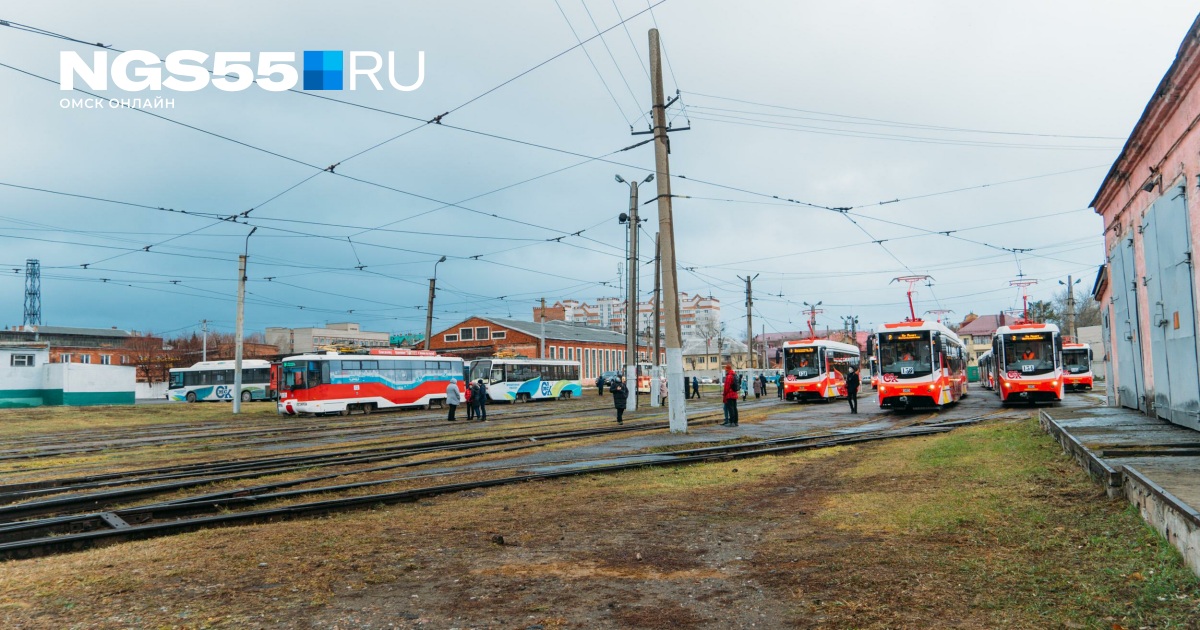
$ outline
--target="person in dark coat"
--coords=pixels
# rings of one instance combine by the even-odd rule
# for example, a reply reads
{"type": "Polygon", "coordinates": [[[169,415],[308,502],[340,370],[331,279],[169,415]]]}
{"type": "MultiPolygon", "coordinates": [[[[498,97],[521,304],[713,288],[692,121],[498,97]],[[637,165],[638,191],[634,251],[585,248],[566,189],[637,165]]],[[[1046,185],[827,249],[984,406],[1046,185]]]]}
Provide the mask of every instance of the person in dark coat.
{"type": "Polygon", "coordinates": [[[475,414],[479,421],[486,421],[486,410],[487,390],[483,380],[479,379],[477,382],[476,390],[473,394],[472,399],[476,406],[476,410],[475,414]]]}
{"type": "Polygon", "coordinates": [[[845,379],[848,393],[848,399],[852,415],[857,413],[857,396],[860,383],[860,377],[854,367],[849,368],[845,379]]]}
{"type": "Polygon", "coordinates": [[[598,396],[603,396],[604,391],[605,381],[602,375],[598,375],[595,380],[598,391],[598,396]]]}
{"type": "Polygon", "coordinates": [[[626,378],[623,374],[618,378],[614,378],[610,387],[610,391],[616,411],[617,417],[617,424],[623,424],[623,414],[625,410],[629,393],[626,382],[626,378]]]}
{"type": "Polygon", "coordinates": [[[700,398],[699,382],[697,377],[693,375],[691,382],[692,391],[692,395],[696,398],[700,398]]]}
{"type": "Polygon", "coordinates": [[[727,416],[726,421],[722,426],[734,427],[738,426],[738,420],[737,401],[739,394],[738,390],[734,387],[735,376],[731,365],[727,365],[723,388],[723,402],[725,411],[727,416]]]}
{"type": "Polygon", "coordinates": [[[781,401],[783,398],[783,393],[784,375],[780,372],[775,380],[775,383],[777,392],[777,396],[781,401]]]}

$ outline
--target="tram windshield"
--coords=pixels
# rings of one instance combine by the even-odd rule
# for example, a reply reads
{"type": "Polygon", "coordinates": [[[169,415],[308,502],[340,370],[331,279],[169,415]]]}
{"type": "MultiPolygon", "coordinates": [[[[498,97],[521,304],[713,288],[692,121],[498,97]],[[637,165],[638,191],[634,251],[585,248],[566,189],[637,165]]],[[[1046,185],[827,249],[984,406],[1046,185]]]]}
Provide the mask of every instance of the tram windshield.
{"type": "Polygon", "coordinates": [[[1062,353],[1064,370],[1071,374],[1077,374],[1084,373],[1090,370],[1089,350],[1085,349],[1064,349],[1062,353]]]}
{"type": "Polygon", "coordinates": [[[815,378],[821,375],[822,355],[817,347],[813,346],[786,348],[784,354],[785,371],[787,375],[800,379],[815,378]]]}
{"type": "Polygon", "coordinates": [[[283,377],[282,390],[294,390],[305,389],[318,386],[322,381],[322,366],[325,366],[325,380],[328,381],[328,363],[317,361],[284,361],[282,365],[283,377]]]}
{"type": "Polygon", "coordinates": [[[916,378],[931,375],[933,366],[929,331],[881,333],[879,337],[880,372],[884,380],[916,378]]]}
{"type": "Polygon", "coordinates": [[[1037,375],[1052,372],[1055,368],[1053,334],[1048,332],[1037,333],[1019,333],[1003,335],[1005,366],[1005,371],[1015,371],[1025,375],[1037,375]]]}
{"type": "Polygon", "coordinates": [[[498,371],[500,371],[500,378],[495,378],[491,376],[492,367],[492,362],[483,360],[472,362],[468,379],[472,382],[476,382],[482,379],[489,382],[503,381],[503,373],[502,368],[498,367],[498,371]]]}

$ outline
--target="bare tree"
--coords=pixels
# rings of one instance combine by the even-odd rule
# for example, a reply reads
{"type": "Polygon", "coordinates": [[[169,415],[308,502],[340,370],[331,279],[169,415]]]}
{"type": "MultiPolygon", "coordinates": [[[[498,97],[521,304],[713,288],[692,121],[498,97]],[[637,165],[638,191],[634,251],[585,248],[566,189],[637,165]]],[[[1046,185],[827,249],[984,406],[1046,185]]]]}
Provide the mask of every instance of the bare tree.
{"type": "MultiPolygon", "coordinates": [[[[1099,303],[1089,294],[1076,291],[1075,302],[1075,321],[1076,327],[1096,326],[1101,325],[1101,311],[1099,303]]],[[[1067,291],[1064,289],[1053,297],[1054,310],[1060,316],[1053,320],[1065,329],[1067,308],[1067,291]]]]}

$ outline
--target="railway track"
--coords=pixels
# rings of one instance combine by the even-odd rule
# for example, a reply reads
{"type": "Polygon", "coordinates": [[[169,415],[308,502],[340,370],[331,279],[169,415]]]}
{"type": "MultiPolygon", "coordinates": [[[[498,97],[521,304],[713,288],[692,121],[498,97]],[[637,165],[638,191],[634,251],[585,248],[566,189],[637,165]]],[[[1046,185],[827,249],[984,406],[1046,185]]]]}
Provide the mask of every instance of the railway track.
{"type": "MultiPolygon", "coordinates": [[[[10,504],[0,509],[0,558],[15,559],[87,548],[93,545],[179,533],[207,527],[295,518],[382,504],[407,502],[442,494],[501,485],[650,466],[676,465],[786,453],[807,449],[943,432],[982,420],[986,415],[963,416],[958,412],[915,417],[879,416],[831,430],[818,430],[750,442],[698,447],[663,453],[634,453],[617,456],[541,458],[536,465],[516,458],[487,461],[487,457],[517,455],[567,441],[662,430],[667,424],[657,419],[635,424],[560,431],[527,432],[521,435],[436,441],[398,447],[393,452],[364,450],[326,455],[328,459],[307,460],[304,456],[272,458],[242,462],[214,462],[212,467],[189,470],[149,469],[135,472],[123,479],[64,479],[59,485],[40,488],[0,487],[0,499],[10,504]],[[224,482],[325,467],[342,467],[337,471],[176,498],[145,505],[127,505],[134,501],[211,485],[218,476],[224,482]],[[482,477],[373,493],[379,487],[461,475],[482,477]],[[420,473],[336,484],[339,478],[424,468],[420,473]],[[458,464],[473,459],[480,460],[472,467],[428,471],[428,467],[458,464]],[[885,428],[869,429],[884,417],[894,420],[885,428]],[[39,490],[61,494],[50,499],[37,499],[39,490]],[[351,492],[348,496],[316,500],[315,496],[351,492]],[[125,483],[147,485],[111,489],[125,483]],[[93,488],[102,492],[77,494],[93,488]],[[176,475],[191,475],[185,479],[171,479],[176,475]],[[350,465],[374,464],[365,468],[350,465]]],[[[713,408],[693,417],[693,425],[716,423],[719,413],[713,408]]]]}

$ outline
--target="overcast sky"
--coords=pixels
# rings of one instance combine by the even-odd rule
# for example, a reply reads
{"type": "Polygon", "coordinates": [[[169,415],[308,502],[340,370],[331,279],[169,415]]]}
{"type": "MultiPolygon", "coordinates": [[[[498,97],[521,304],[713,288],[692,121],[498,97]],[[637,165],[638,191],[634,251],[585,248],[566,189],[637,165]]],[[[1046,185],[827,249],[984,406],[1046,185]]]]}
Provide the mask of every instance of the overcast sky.
{"type": "MultiPolygon", "coordinates": [[[[917,312],[951,308],[950,319],[1020,306],[1020,295],[1008,282],[1020,274],[1037,281],[1030,299],[1049,299],[1070,273],[1089,291],[1103,257],[1100,219],[1086,208],[1197,14],[1195,2],[1016,2],[867,2],[667,0],[649,12],[645,0],[453,1],[439,2],[226,2],[48,2],[7,4],[0,19],[126,50],[281,51],[327,50],[396,52],[398,80],[412,81],[418,50],[425,53],[425,78],[419,90],[312,91],[384,112],[283,92],[122,92],[110,86],[106,97],[166,96],[176,107],[154,112],[195,129],[126,109],[63,109],[58,86],[0,66],[0,293],[0,325],[21,324],[25,259],[41,260],[43,324],[124,328],[170,334],[197,329],[202,318],[219,330],[233,330],[238,256],[251,225],[247,329],[357,321],[369,330],[422,331],[428,279],[439,256],[436,330],[474,314],[529,318],[538,298],[591,300],[617,295],[628,190],[612,177],[641,178],[654,169],[652,145],[607,155],[642,140],[650,103],[646,32],[657,20],[668,56],[667,93],[683,92],[674,120],[671,161],[674,210],[681,290],[720,297],[729,330],[746,330],[742,276],[755,275],[755,332],[801,330],[803,302],[823,301],[819,326],[834,326],[853,313],[864,329],[907,316],[902,275],[933,275],[917,296],[917,312]],[[579,42],[624,19],[625,25],[547,62],[579,42]],[[772,196],[850,210],[849,214],[774,200],[772,196]],[[12,185],[137,204],[125,205],[24,189],[12,185]],[[213,220],[253,209],[245,225],[213,220]],[[452,109],[439,126],[422,121],[452,109]],[[332,174],[313,169],[342,162],[332,174]]],[[[62,49],[91,54],[96,48],[0,25],[0,62],[57,81],[62,49]]],[[[643,258],[651,257],[657,210],[644,205],[643,258]]],[[[643,296],[652,288],[652,266],[641,272],[643,296]]],[[[655,196],[653,184],[641,187],[643,201],[655,196]]]]}

